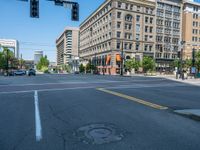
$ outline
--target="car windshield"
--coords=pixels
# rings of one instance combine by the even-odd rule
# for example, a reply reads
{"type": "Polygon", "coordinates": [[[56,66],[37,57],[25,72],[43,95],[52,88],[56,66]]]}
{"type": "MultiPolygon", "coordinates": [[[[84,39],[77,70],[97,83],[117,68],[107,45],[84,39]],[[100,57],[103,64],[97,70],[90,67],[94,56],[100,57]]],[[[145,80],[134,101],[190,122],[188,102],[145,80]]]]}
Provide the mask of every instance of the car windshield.
{"type": "Polygon", "coordinates": [[[0,150],[200,150],[200,28],[200,0],[0,0],[0,120],[0,150]]]}

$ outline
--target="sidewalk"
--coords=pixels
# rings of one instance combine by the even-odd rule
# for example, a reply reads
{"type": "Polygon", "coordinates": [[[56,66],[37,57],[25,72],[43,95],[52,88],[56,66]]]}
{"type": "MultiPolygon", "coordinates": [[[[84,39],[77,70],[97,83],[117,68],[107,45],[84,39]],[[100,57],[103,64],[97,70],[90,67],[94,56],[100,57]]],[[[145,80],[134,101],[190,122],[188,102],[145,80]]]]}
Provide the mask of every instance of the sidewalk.
{"type": "Polygon", "coordinates": [[[200,86],[200,78],[196,78],[196,79],[189,77],[187,77],[189,78],[184,80],[180,79],[176,79],[176,76],[174,75],[162,75],[158,74],[150,76],[150,75],[145,76],[144,74],[134,74],[130,75],[123,75],[127,77],[132,77],[136,76],[141,77],[146,77],[157,78],[161,78],[170,80],[183,83],[189,84],[197,86],[200,86]]]}
{"type": "Polygon", "coordinates": [[[200,78],[195,78],[197,79],[193,78],[187,77],[189,78],[184,80],[180,79],[176,79],[176,76],[174,75],[158,75],[154,77],[156,77],[163,78],[175,81],[179,82],[193,85],[198,86],[200,86],[200,78]]]}

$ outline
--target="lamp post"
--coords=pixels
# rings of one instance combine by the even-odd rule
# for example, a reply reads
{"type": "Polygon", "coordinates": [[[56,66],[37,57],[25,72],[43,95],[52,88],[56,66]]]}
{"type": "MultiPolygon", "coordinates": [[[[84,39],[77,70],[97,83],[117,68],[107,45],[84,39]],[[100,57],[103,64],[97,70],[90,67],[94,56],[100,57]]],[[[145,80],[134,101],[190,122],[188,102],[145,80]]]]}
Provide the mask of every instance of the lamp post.
{"type": "Polygon", "coordinates": [[[192,51],[192,65],[191,72],[194,76],[195,79],[196,70],[195,65],[195,48],[193,48],[192,51]]]}
{"type": "Polygon", "coordinates": [[[123,76],[124,71],[123,73],[124,64],[124,60],[123,62],[124,56],[123,44],[123,40],[122,42],[122,46],[121,53],[121,70],[120,75],[123,76]]]}
{"type": "Polygon", "coordinates": [[[6,49],[6,74],[8,77],[9,64],[8,49],[7,47],[6,49]]]}
{"type": "Polygon", "coordinates": [[[178,64],[178,68],[179,70],[180,69],[180,75],[181,75],[182,80],[184,80],[184,76],[183,67],[183,46],[185,43],[185,41],[182,41],[180,42],[181,46],[179,59],[180,65],[180,66],[181,67],[179,69],[179,66],[178,64]]]}

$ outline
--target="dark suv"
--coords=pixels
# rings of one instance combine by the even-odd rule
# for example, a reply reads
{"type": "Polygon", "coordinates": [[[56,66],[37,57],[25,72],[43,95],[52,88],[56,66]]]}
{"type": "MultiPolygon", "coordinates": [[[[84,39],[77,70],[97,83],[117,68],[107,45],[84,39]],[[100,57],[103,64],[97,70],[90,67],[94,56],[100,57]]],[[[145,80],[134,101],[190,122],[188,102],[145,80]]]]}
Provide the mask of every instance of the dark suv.
{"type": "Polygon", "coordinates": [[[34,75],[35,76],[36,75],[36,71],[33,69],[29,69],[28,74],[28,76],[34,75]]]}

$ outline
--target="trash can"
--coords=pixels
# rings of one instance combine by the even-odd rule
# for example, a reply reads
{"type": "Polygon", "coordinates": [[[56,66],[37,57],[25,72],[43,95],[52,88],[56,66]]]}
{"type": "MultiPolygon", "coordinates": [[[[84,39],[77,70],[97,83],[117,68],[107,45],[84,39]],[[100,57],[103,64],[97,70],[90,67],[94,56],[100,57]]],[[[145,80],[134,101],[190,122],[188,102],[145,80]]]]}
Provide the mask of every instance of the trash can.
{"type": "Polygon", "coordinates": [[[197,78],[200,78],[200,73],[197,73],[197,78]]]}

